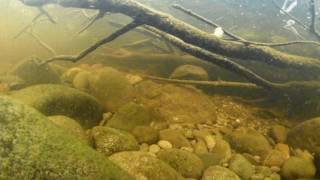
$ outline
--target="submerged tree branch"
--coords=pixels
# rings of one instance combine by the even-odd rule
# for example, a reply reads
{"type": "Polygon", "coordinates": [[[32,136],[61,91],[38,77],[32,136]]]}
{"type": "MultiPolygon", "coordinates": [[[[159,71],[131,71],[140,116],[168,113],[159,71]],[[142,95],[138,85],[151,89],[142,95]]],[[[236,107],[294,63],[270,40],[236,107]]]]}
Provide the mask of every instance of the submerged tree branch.
{"type": "Polygon", "coordinates": [[[141,24],[135,21],[132,22],[120,29],[116,31],[110,35],[105,38],[102,39],[86,49],[79,53],[79,54],[75,56],[63,55],[55,56],[51,58],[44,61],[43,63],[49,63],[55,61],[61,60],[66,61],[76,62],[80,60],[101,46],[112,41],[116,39],[122,35],[141,25],[141,24]]]}

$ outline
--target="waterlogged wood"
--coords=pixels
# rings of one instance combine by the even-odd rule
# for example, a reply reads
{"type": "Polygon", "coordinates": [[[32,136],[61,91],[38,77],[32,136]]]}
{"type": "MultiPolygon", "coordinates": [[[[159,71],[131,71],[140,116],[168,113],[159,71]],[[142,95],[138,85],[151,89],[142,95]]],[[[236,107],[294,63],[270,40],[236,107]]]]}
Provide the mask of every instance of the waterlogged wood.
{"type": "Polygon", "coordinates": [[[274,66],[286,68],[290,67],[297,68],[320,69],[320,61],[316,59],[312,58],[293,55],[281,52],[269,47],[265,47],[254,45],[248,45],[244,43],[226,41],[215,37],[169,15],[152,9],[134,0],[100,0],[96,1],[82,0],[24,0],[23,2],[28,5],[35,6],[39,6],[47,4],[58,4],[64,7],[72,7],[90,9],[97,9],[107,11],[113,13],[121,13],[130,17],[142,24],[149,25],[179,38],[188,43],[202,48],[215,53],[230,57],[246,60],[252,60],[261,61],[274,66]]]}

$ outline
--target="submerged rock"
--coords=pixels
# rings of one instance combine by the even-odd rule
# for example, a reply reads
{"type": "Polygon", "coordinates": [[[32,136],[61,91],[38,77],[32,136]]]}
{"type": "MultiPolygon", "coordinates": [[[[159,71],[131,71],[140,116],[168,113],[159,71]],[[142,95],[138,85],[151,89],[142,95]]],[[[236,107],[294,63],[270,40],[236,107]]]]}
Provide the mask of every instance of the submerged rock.
{"type": "Polygon", "coordinates": [[[162,160],[168,164],[183,176],[183,177],[188,178],[200,178],[204,169],[204,166],[201,159],[196,155],[192,153],[183,150],[175,149],[170,149],[166,150],[163,150],[158,153],[157,156],[160,160],[162,160]]]}
{"type": "Polygon", "coordinates": [[[181,180],[184,178],[183,177],[167,164],[160,160],[154,157],[148,153],[140,152],[128,151],[130,152],[122,152],[114,154],[108,158],[110,159],[110,160],[125,170],[131,175],[135,177],[138,180],[181,180]]]}
{"type": "Polygon", "coordinates": [[[56,116],[49,116],[48,119],[53,122],[53,123],[66,130],[71,134],[78,138],[85,143],[89,144],[89,139],[84,130],[79,123],[75,120],[65,116],[61,116],[60,115],[56,116]]]}
{"type": "Polygon", "coordinates": [[[43,84],[47,84],[51,83],[56,84],[61,82],[59,74],[48,64],[44,64],[40,65],[36,60],[25,60],[15,66],[11,72],[9,72],[9,74],[14,75],[18,77],[24,81],[27,85],[43,84]]]}
{"type": "Polygon", "coordinates": [[[85,128],[89,128],[99,124],[99,121],[102,119],[103,109],[97,100],[93,97],[87,94],[75,89],[60,85],[35,85],[22,89],[18,91],[12,92],[11,96],[33,107],[48,116],[57,115],[62,115],[70,117],[76,120],[85,128]]]}
{"type": "Polygon", "coordinates": [[[138,126],[133,129],[132,133],[135,137],[139,143],[143,143],[152,144],[157,143],[159,139],[159,132],[151,127],[147,126],[138,126]]]}
{"type": "Polygon", "coordinates": [[[174,71],[170,76],[170,78],[175,79],[193,80],[199,80],[206,81],[210,78],[208,78],[208,73],[201,67],[193,65],[184,65],[177,67],[174,71]]]}
{"type": "Polygon", "coordinates": [[[235,154],[231,159],[229,162],[229,169],[230,169],[234,172],[243,180],[249,180],[254,173],[255,173],[255,169],[253,165],[243,156],[240,154],[235,154]]]}
{"type": "Polygon", "coordinates": [[[256,131],[251,129],[238,129],[230,135],[230,143],[233,148],[238,151],[244,153],[249,153],[254,155],[258,155],[261,157],[266,157],[269,152],[272,148],[268,141],[263,135],[256,131]]]}
{"type": "Polygon", "coordinates": [[[312,178],[314,177],[316,173],[316,169],[314,163],[311,161],[303,158],[297,157],[291,157],[285,162],[281,170],[281,173],[284,178],[289,180],[293,180],[301,178],[312,178]]]}
{"type": "Polygon", "coordinates": [[[173,147],[177,148],[186,147],[191,147],[191,145],[184,135],[180,132],[176,130],[168,129],[160,131],[160,140],[165,140],[170,142],[173,146],[173,147]]]}
{"type": "Polygon", "coordinates": [[[0,179],[111,179],[128,180],[133,178],[124,171],[88,146],[83,143],[65,130],[55,125],[51,122],[43,115],[32,108],[6,97],[0,97],[0,165],[0,179]]]}
{"type": "Polygon", "coordinates": [[[90,93],[98,99],[103,104],[106,109],[111,111],[115,111],[122,106],[133,100],[134,96],[134,90],[132,86],[125,76],[125,74],[113,68],[109,67],[105,67],[98,70],[90,76],[90,93]]]}
{"type": "Polygon", "coordinates": [[[269,132],[270,137],[272,137],[275,141],[277,143],[284,143],[286,141],[287,137],[287,135],[288,131],[286,127],[279,125],[276,125],[272,126],[269,132]]]}
{"type": "Polygon", "coordinates": [[[226,168],[219,166],[212,166],[207,169],[206,169],[204,173],[203,172],[202,180],[235,180],[241,180],[237,174],[236,174],[232,171],[226,168]]]}
{"type": "Polygon", "coordinates": [[[107,123],[107,126],[115,128],[129,131],[133,130],[136,126],[148,125],[150,124],[152,120],[152,116],[150,110],[144,106],[131,102],[130,102],[120,108],[114,115],[107,123]]]}
{"type": "Polygon", "coordinates": [[[318,117],[301,123],[289,131],[288,135],[287,142],[290,146],[297,148],[306,149],[311,152],[320,153],[320,118],[318,117]]]}
{"type": "Polygon", "coordinates": [[[93,138],[95,148],[100,152],[107,156],[109,156],[117,152],[126,151],[132,151],[139,150],[139,146],[134,136],[127,132],[111,128],[99,126],[95,127],[91,130],[92,140],[93,138]]]}

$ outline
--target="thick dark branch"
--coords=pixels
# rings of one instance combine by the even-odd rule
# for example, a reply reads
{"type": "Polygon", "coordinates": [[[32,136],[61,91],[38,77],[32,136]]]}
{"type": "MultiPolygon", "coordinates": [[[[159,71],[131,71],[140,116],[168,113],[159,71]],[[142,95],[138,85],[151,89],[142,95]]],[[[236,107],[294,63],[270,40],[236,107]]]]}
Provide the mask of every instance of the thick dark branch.
{"type": "Polygon", "coordinates": [[[281,85],[270,82],[264,79],[248,69],[234,62],[226,57],[216,54],[210,52],[200,48],[184,42],[182,40],[175,37],[166,33],[160,31],[152,27],[145,27],[149,30],[158,33],[156,34],[161,34],[161,36],[183,51],[189,54],[201,59],[219,66],[225,69],[240,75],[245,78],[250,82],[257,85],[267,89],[274,89],[281,85]]]}
{"type": "MultiPolygon", "coordinates": [[[[194,27],[166,14],[156,11],[141,4],[134,0],[102,0],[96,1],[80,0],[59,0],[59,5],[66,7],[74,7],[90,9],[102,9],[111,12],[124,14],[144,24],[152,26],[160,30],[175,36],[190,44],[194,45],[215,53],[244,60],[253,60],[260,61],[279,67],[291,67],[300,69],[304,68],[315,69],[320,69],[320,62],[315,59],[306,57],[291,55],[278,51],[272,48],[245,44],[237,42],[224,41],[194,27]]],[[[39,0],[38,5],[53,3],[57,3],[57,0],[39,0]]],[[[28,5],[35,5],[34,2],[28,5]]]]}
{"type": "Polygon", "coordinates": [[[126,33],[137,27],[141,25],[141,24],[136,22],[135,20],[127,25],[113,33],[109,36],[100,40],[88,48],[82,51],[79,55],[75,56],[71,56],[65,55],[55,56],[51,58],[44,61],[44,63],[48,63],[59,60],[67,61],[76,62],[80,60],[98,48],[103,45],[112,41],[126,33]]]}
{"type": "MultiPolygon", "coordinates": [[[[223,28],[224,29],[224,33],[232,38],[232,40],[236,40],[239,42],[241,42],[248,45],[267,46],[272,47],[281,46],[285,46],[299,44],[310,44],[318,46],[320,46],[320,44],[319,42],[311,41],[293,41],[278,43],[266,43],[250,41],[243,38],[230,32],[229,32],[223,28]]],[[[171,6],[181,11],[213,27],[223,27],[219,25],[196,13],[191,10],[185,8],[180,5],[175,4],[175,5],[171,6]]]]}

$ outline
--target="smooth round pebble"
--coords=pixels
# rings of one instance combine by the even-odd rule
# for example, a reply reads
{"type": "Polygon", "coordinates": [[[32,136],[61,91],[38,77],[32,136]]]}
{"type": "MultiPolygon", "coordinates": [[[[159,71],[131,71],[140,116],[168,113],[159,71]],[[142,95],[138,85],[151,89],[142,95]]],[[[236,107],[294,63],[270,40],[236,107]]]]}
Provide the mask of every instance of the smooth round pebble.
{"type": "Polygon", "coordinates": [[[158,145],[163,149],[169,149],[173,148],[173,146],[169,141],[161,140],[158,142],[158,145]]]}
{"type": "Polygon", "coordinates": [[[157,154],[160,150],[160,149],[159,145],[155,144],[154,144],[149,147],[149,152],[155,154],[157,154]]]}

